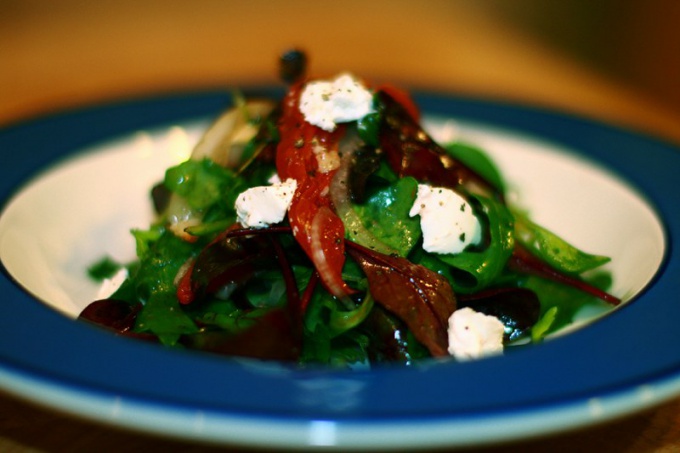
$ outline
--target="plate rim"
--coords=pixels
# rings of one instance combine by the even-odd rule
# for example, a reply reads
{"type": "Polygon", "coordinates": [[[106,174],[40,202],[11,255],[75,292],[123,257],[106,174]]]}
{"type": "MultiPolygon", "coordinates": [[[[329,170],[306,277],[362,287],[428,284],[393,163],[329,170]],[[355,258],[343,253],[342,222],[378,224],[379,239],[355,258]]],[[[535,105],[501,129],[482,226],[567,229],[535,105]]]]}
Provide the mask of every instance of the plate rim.
{"type": "MultiPolygon", "coordinates": [[[[631,172],[631,163],[607,162],[608,156],[594,149],[605,139],[613,140],[618,146],[639,147],[680,161],[676,146],[658,139],[586,118],[531,106],[421,91],[414,94],[424,112],[483,122],[515,130],[585,153],[624,178],[643,194],[662,220],[666,234],[667,248],[664,263],[643,297],[663,298],[658,293],[668,286],[668,274],[678,268],[678,255],[673,252],[680,228],[679,216],[669,210],[670,201],[659,197],[657,183],[652,183],[631,172]],[[658,281],[666,283],[660,291],[658,281]]],[[[77,109],[32,120],[0,129],[0,149],[37,130],[52,136],[66,125],[72,129],[86,120],[97,125],[84,135],[66,137],[65,141],[49,148],[37,138],[31,141],[27,148],[39,146],[45,161],[19,165],[20,170],[0,183],[0,193],[3,208],[15,192],[26,182],[49,166],[85,148],[136,130],[153,128],[179,120],[186,121],[211,117],[229,103],[230,94],[225,89],[139,98],[77,109]]],[[[634,398],[640,399],[616,410],[604,410],[588,422],[604,421],[662,402],[680,393],[680,354],[668,363],[655,364],[653,376],[631,375],[613,387],[591,386],[587,392],[573,392],[562,400],[530,401],[514,410],[543,413],[564,405],[575,404],[580,407],[595,398],[612,402],[627,393],[645,390],[634,398]]],[[[27,330],[0,322],[7,330],[0,334],[0,373],[29,377],[48,387],[52,384],[74,391],[80,389],[83,394],[117,392],[132,401],[152,406],[191,407],[191,401],[164,401],[161,392],[150,398],[139,393],[139,388],[132,389],[118,386],[97,386],[101,381],[70,381],[54,369],[32,360],[23,360],[8,350],[7,341],[25,337],[27,330]]],[[[383,413],[380,417],[370,413],[352,414],[341,410],[293,413],[278,410],[277,415],[267,414],[257,410],[201,405],[205,409],[213,409],[222,414],[248,414],[260,420],[296,421],[307,424],[315,420],[323,420],[343,426],[359,421],[388,426],[408,422],[436,423],[448,420],[448,426],[463,427],[461,416],[497,415],[506,412],[492,405],[475,411],[423,413],[405,411],[393,417],[383,413]]],[[[3,265],[3,278],[0,287],[11,298],[14,309],[22,305],[21,315],[33,314],[40,322],[59,326],[59,332],[66,332],[66,337],[93,339],[115,349],[108,336],[97,330],[70,324],[61,315],[33,300],[14,285],[3,265]]],[[[468,366],[472,375],[496,369],[494,358],[468,366]]],[[[550,347],[556,354],[570,347],[571,333],[566,340],[554,340],[550,347]]],[[[244,90],[246,94],[278,94],[281,90],[266,87],[244,90]]],[[[385,378],[419,373],[413,370],[390,370],[380,373],[385,378]]],[[[347,374],[325,370],[314,376],[347,380],[347,374]]],[[[249,439],[239,439],[214,432],[217,441],[249,443],[249,439]]],[[[522,351],[523,357],[545,357],[542,346],[535,346],[538,352],[522,351]]],[[[125,344],[124,349],[144,350],[143,356],[155,355],[144,347],[125,344]]],[[[440,438],[441,445],[455,445],[462,438],[440,438]]],[[[358,379],[375,380],[376,373],[369,376],[353,373],[351,381],[358,379]]],[[[619,325],[619,315],[603,321],[602,325],[619,325]]],[[[620,311],[625,314],[640,311],[634,303],[620,311]]],[[[296,447],[307,446],[309,437],[298,436],[296,447]]],[[[9,388],[20,395],[30,398],[29,392],[9,388]]],[[[33,341],[30,347],[33,352],[40,351],[40,345],[33,341]]],[[[224,368],[207,359],[209,369],[224,368]]],[[[347,440],[346,436],[333,439],[338,445],[347,440]]],[[[582,426],[584,422],[572,420],[571,427],[582,426]]],[[[422,445],[423,439],[413,439],[413,446],[422,445]]],[[[405,439],[400,442],[382,446],[404,446],[405,439]]],[[[499,435],[506,439],[514,433],[507,432],[499,435]]],[[[665,340],[678,338],[667,333],[665,340]]],[[[477,439],[478,444],[492,439],[477,439]]],[[[399,382],[389,382],[393,389],[399,382]]],[[[557,428],[545,427],[549,433],[557,428]]],[[[186,363],[197,362],[185,357],[186,363]]],[[[121,419],[108,422],[121,424],[121,419]]],[[[18,160],[21,153],[17,152],[14,158],[18,160]]],[[[262,373],[266,370],[257,370],[252,373],[262,373]]],[[[160,354],[165,358],[170,351],[160,354]]],[[[428,445],[437,440],[430,438],[428,445]]],[[[320,405],[331,403],[323,400],[320,405]]]]}

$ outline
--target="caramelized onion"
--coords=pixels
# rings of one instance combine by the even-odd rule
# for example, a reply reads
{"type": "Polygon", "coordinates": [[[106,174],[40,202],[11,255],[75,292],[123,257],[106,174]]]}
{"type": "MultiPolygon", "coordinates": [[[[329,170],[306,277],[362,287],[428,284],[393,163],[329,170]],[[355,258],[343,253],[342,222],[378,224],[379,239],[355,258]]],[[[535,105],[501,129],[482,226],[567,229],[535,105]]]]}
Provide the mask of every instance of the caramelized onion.
{"type": "Polygon", "coordinates": [[[327,259],[323,247],[324,241],[324,226],[333,213],[329,208],[324,206],[319,209],[312,221],[310,235],[311,235],[311,248],[312,252],[310,257],[322,281],[330,293],[342,301],[349,302],[349,306],[353,306],[348,294],[345,289],[346,285],[342,279],[335,275],[327,259]]]}

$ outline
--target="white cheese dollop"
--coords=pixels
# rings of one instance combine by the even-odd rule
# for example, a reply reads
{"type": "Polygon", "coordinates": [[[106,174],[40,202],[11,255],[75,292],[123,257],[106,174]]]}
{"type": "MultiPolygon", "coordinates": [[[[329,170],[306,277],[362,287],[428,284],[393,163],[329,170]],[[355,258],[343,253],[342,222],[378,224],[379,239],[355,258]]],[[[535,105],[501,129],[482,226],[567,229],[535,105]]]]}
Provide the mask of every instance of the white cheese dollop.
{"type": "Polygon", "coordinates": [[[239,222],[245,227],[262,228],[281,222],[285,217],[287,211],[291,203],[298,183],[294,179],[290,178],[285,181],[273,184],[269,186],[259,186],[248,189],[240,194],[237,198],[235,206],[239,222]]]}
{"type": "Polygon", "coordinates": [[[419,184],[416,199],[409,213],[411,217],[420,215],[420,222],[423,235],[423,248],[430,253],[449,254],[461,253],[468,245],[480,243],[482,230],[480,222],[474,214],[472,209],[465,199],[455,192],[447,188],[433,187],[423,184],[419,184]]]}
{"type": "Polygon", "coordinates": [[[498,318],[477,312],[467,307],[455,311],[449,318],[448,332],[449,340],[448,352],[459,360],[468,360],[503,353],[503,343],[504,325],[498,318]]]}
{"type": "Polygon", "coordinates": [[[348,73],[344,73],[329,81],[320,80],[309,82],[305,87],[300,97],[299,108],[305,119],[309,123],[328,131],[333,131],[338,123],[356,121],[373,112],[373,97],[371,92],[363,86],[361,82],[348,73]]]}

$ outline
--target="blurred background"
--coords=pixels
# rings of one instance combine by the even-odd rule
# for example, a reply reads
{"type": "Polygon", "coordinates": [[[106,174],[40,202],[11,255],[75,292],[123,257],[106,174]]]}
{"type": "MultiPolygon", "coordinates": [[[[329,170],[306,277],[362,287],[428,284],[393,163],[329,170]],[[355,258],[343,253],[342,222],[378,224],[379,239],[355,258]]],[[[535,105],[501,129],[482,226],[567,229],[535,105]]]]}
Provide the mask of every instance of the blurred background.
{"type": "Polygon", "coordinates": [[[524,0],[448,1],[443,0],[341,1],[230,1],[160,1],[0,0],[0,124],[7,124],[45,112],[124,97],[234,85],[276,82],[276,57],[284,50],[295,45],[308,50],[313,74],[324,75],[347,69],[370,79],[396,81],[406,86],[546,106],[618,123],[678,141],[680,137],[680,31],[680,2],[669,0],[581,0],[559,1],[524,0]]]}

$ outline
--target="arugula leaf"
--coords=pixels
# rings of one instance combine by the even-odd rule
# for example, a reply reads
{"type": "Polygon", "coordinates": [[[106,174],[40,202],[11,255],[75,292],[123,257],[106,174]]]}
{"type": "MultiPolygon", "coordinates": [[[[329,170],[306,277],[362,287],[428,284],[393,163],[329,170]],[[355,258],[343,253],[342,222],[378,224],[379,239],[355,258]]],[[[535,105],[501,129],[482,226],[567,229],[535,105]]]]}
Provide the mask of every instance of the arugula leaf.
{"type": "Polygon", "coordinates": [[[331,336],[330,328],[327,326],[329,305],[337,302],[329,299],[327,295],[317,289],[313,295],[306,308],[303,324],[303,338],[301,358],[303,362],[314,363],[329,363],[331,354],[331,336]]]}
{"type": "Polygon", "coordinates": [[[149,298],[155,293],[175,293],[174,279],[182,265],[192,256],[198,252],[199,246],[182,240],[177,237],[171,232],[166,230],[143,257],[134,277],[136,284],[136,291],[139,299],[143,302],[149,298]]]}
{"type": "Polygon", "coordinates": [[[152,230],[154,239],[146,238],[139,262],[129,268],[130,276],[110,298],[144,303],[144,307],[137,316],[135,332],[151,332],[159,336],[160,340],[165,344],[174,345],[182,333],[193,332],[196,328],[192,320],[182,312],[175,294],[174,278],[182,265],[198,250],[198,246],[181,240],[165,229],[152,230]]]}
{"type": "MultiPolygon", "coordinates": [[[[245,291],[245,295],[252,306],[257,307],[270,307],[281,306],[285,304],[287,298],[286,289],[286,284],[280,269],[274,269],[272,270],[266,270],[258,274],[248,285],[245,291]]],[[[293,273],[298,288],[304,288],[311,275],[311,269],[304,266],[292,266],[293,273]]]]}
{"type": "Polygon", "coordinates": [[[362,323],[371,312],[373,305],[373,298],[367,297],[355,310],[346,310],[340,307],[338,300],[321,290],[316,290],[305,312],[303,349],[301,357],[303,363],[322,363],[337,366],[359,363],[367,361],[367,354],[368,338],[354,329],[358,325],[362,323]]]}
{"type": "Polygon", "coordinates": [[[159,340],[164,344],[170,346],[174,346],[183,334],[190,334],[198,332],[198,329],[194,322],[182,311],[175,295],[173,292],[153,292],[136,318],[135,332],[151,332],[158,336],[159,340]]]}
{"type": "Polygon", "coordinates": [[[369,339],[366,335],[351,329],[341,336],[334,339],[329,359],[329,364],[334,367],[352,367],[356,365],[369,364],[367,349],[369,345],[369,339]]]}
{"type": "Polygon", "coordinates": [[[200,160],[188,160],[167,170],[165,175],[164,184],[171,191],[185,198],[191,208],[202,211],[219,202],[225,207],[233,209],[233,205],[238,194],[247,188],[247,184],[231,170],[221,166],[208,158],[200,160]]]}
{"type": "Polygon", "coordinates": [[[134,229],[130,231],[135,240],[137,257],[142,260],[147,254],[155,242],[158,241],[165,232],[165,228],[161,225],[152,225],[148,230],[134,229]]]}

